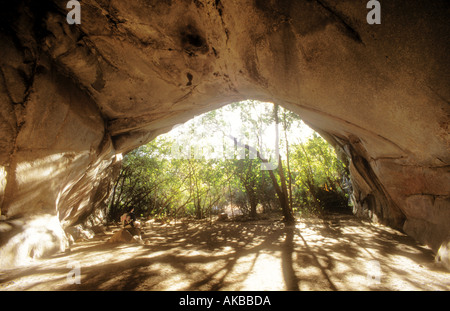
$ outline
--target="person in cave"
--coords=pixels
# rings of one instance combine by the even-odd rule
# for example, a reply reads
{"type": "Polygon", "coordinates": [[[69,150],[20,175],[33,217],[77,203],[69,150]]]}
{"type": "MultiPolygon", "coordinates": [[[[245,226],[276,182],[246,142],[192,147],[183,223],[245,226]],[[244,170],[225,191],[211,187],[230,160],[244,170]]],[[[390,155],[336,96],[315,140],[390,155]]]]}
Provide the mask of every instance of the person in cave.
{"type": "Polygon", "coordinates": [[[131,208],[128,212],[124,213],[121,217],[121,222],[123,227],[129,231],[132,235],[139,235],[140,231],[137,225],[136,224],[136,217],[134,212],[134,208],[131,208]]]}

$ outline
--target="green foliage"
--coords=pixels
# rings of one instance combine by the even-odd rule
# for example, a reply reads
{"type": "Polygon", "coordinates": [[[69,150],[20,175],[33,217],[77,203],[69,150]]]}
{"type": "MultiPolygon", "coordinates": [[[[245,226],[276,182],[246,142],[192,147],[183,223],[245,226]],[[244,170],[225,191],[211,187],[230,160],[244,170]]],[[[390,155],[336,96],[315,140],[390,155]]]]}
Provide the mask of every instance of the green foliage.
{"type": "Polygon", "coordinates": [[[160,139],[143,146],[131,152],[124,157],[122,170],[115,184],[110,202],[108,215],[111,220],[117,220],[121,214],[134,207],[136,214],[145,216],[152,215],[159,215],[168,213],[172,206],[178,205],[178,201],[183,199],[183,192],[175,190],[181,185],[179,177],[180,175],[180,169],[176,164],[168,158],[171,145],[171,142],[160,139]]]}
{"type": "Polygon", "coordinates": [[[292,164],[295,168],[295,191],[296,205],[301,208],[307,208],[318,211],[325,209],[340,208],[347,207],[348,195],[343,186],[343,178],[348,177],[348,170],[344,163],[338,159],[334,150],[322,137],[315,133],[307,142],[299,142],[291,147],[292,153],[292,164]]]}
{"type": "Polygon", "coordinates": [[[342,186],[342,176],[348,174],[347,169],[343,163],[338,160],[332,147],[322,138],[315,134],[305,142],[292,143],[294,133],[303,125],[298,116],[282,108],[267,104],[263,105],[254,101],[248,101],[244,103],[236,103],[196,118],[178,130],[177,136],[163,135],[151,142],[129,153],[124,157],[122,169],[114,187],[110,200],[108,214],[110,220],[118,220],[121,214],[131,208],[135,208],[135,213],[144,217],[171,218],[189,216],[199,218],[204,218],[218,212],[228,205],[238,206],[245,215],[256,216],[256,207],[262,207],[265,212],[281,205],[280,195],[289,195],[289,207],[301,213],[320,211],[331,206],[346,206],[347,198],[342,186]],[[273,128],[278,121],[283,132],[280,136],[280,161],[276,173],[261,169],[262,160],[249,151],[267,147],[260,143],[268,140],[262,137],[262,129],[273,128]],[[221,147],[214,146],[215,157],[208,157],[211,148],[207,143],[232,140],[232,150],[221,151],[221,147]],[[236,123],[229,117],[231,112],[237,114],[241,122],[238,131],[241,136],[236,138],[236,123]],[[249,139],[240,145],[235,143],[240,139],[249,139]],[[240,157],[243,150],[246,158],[240,157]]]}

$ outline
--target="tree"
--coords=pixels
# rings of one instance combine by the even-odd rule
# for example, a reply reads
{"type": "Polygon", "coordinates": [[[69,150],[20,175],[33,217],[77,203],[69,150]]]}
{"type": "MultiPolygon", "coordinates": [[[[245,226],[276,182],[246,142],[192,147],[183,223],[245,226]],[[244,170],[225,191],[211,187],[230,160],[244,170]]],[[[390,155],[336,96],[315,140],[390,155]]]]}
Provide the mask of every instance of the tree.
{"type": "Polygon", "coordinates": [[[320,211],[332,205],[346,206],[347,196],[346,192],[342,184],[342,178],[349,174],[345,164],[338,160],[333,148],[321,137],[315,133],[312,138],[305,142],[300,141],[296,144],[292,146],[293,152],[292,156],[293,164],[297,172],[295,180],[297,188],[297,197],[300,205],[313,207],[314,210],[320,211]]]}
{"type": "Polygon", "coordinates": [[[109,205],[108,214],[109,220],[117,220],[121,214],[133,207],[136,214],[145,216],[159,214],[168,214],[176,201],[182,201],[184,195],[181,184],[183,180],[180,174],[180,166],[171,161],[167,158],[170,148],[171,142],[160,139],[139,148],[131,152],[124,157],[123,166],[118,178],[115,183],[109,205]]]}
{"type": "MultiPolygon", "coordinates": [[[[262,114],[257,118],[251,118],[255,115],[249,112],[241,113],[243,123],[245,126],[245,121],[249,121],[256,136],[260,147],[262,146],[262,137],[260,137],[261,130],[261,126],[268,126],[273,119],[275,122],[275,161],[277,161],[277,170],[279,177],[279,181],[275,175],[274,170],[269,164],[269,159],[264,157],[260,148],[260,151],[255,147],[241,142],[235,137],[232,138],[237,142],[239,146],[248,150],[248,154],[256,154],[256,156],[263,164],[267,166],[267,170],[278,198],[284,217],[285,222],[290,224],[295,222],[291,207],[289,206],[288,195],[282,161],[279,151],[278,139],[279,135],[278,126],[279,122],[278,113],[278,105],[273,106],[272,116],[270,113],[262,114]]],[[[249,106],[252,107],[255,102],[250,102],[249,106]]]]}
{"type": "Polygon", "coordinates": [[[114,185],[109,206],[109,217],[114,220],[130,207],[134,207],[137,214],[146,217],[170,217],[193,216],[200,219],[210,216],[222,206],[229,204],[239,205],[243,211],[251,217],[257,217],[257,208],[260,204],[266,211],[276,204],[280,208],[287,223],[295,222],[293,207],[310,206],[317,210],[323,208],[325,202],[344,193],[341,176],[346,170],[345,166],[338,160],[331,146],[317,134],[306,142],[300,141],[293,144],[292,129],[298,127],[301,122],[298,116],[276,105],[248,101],[244,103],[231,105],[195,118],[184,126],[179,128],[177,136],[161,136],[148,144],[131,152],[124,157],[122,169],[114,185]],[[230,119],[230,113],[238,113],[241,123],[236,127],[235,117],[230,119]],[[221,141],[226,141],[228,145],[217,146],[221,141]],[[283,130],[280,138],[280,124],[283,130]]]}

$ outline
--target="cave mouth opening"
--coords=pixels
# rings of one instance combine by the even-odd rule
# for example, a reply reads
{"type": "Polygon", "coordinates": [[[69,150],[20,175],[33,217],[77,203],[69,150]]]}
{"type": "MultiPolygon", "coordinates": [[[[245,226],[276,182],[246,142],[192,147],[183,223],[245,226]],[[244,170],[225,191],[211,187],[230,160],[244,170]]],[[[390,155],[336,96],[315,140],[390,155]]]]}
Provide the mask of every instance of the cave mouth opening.
{"type": "Polygon", "coordinates": [[[285,221],[307,215],[317,215],[327,212],[351,213],[351,184],[348,165],[344,159],[338,157],[333,147],[296,114],[276,104],[251,100],[247,100],[229,104],[194,117],[185,123],[174,126],[171,131],[136,149],[124,156],[122,169],[114,185],[106,213],[108,221],[117,221],[123,214],[132,209],[139,219],[155,219],[170,221],[183,217],[191,217],[199,219],[218,217],[233,218],[237,217],[254,219],[269,212],[281,212],[285,221]]]}

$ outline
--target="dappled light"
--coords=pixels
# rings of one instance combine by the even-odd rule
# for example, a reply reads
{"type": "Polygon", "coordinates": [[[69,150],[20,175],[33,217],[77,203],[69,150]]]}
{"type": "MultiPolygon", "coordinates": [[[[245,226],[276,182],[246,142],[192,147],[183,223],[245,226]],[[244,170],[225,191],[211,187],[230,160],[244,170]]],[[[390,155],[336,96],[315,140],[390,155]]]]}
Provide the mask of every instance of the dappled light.
{"type": "Polygon", "coordinates": [[[319,213],[326,209],[349,210],[351,187],[347,160],[343,157],[338,157],[333,147],[303,122],[298,115],[275,104],[248,100],[230,105],[201,115],[183,124],[176,126],[172,131],[137,149],[125,156],[122,169],[114,185],[107,212],[110,222],[114,220],[133,207],[136,214],[145,218],[175,218],[193,216],[199,219],[224,212],[228,208],[236,208],[243,216],[255,218],[258,210],[267,211],[281,208],[285,220],[293,222],[293,213],[319,213]]]}
{"type": "Polygon", "coordinates": [[[63,290],[236,291],[449,290],[450,253],[449,84],[448,65],[449,1],[315,1],[207,0],[47,1],[18,0],[4,2],[0,20],[0,254],[0,290],[63,290]]]}
{"type": "Polygon", "coordinates": [[[114,245],[104,243],[118,228],[114,227],[93,239],[76,243],[70,252],[38,261],[26,269],[3,271],[0,275],[2,290],[211,290],[281,290],[326,290],[449,290],[450,276],[434,263],[431,251],[419,245],[410,238],[385,226],[372,224],[357,219],[350,215],[334,215],[322,219],[316,217],[302,218],[293,226],[285,226],[276,214],[264,220],[242,222],[194,220],[175,223],[152,222],[143,229],[143,243],[119,244],[114,245]],[[66,265],[71,262],[79,262],[81,267],[81,284],[67,284],[67,276],[70,269],[66,265]]]}
{"type": "MultiPolygon", "coordinates": [[[[274,104],[245,101],[202,115],[128,154],[116,154],[115,159],[123,162],[108,199],[97,217],[90,218],[85,224],[66,230],[72,240],[67,249],[55,255],[42,254],[22,268],[5,270],[0,273],[1,290],[72,290],[255,291],[423,290],[449,290],[450,274],[435,262],[433,252],[397,230],[356,218],[352,213],[352,185],[345,157],[340,157],[328,142],[304,124],[300,117],[274,104]],[[264,165],[270,162],[274,167],[268,171],[264,165]]],[[[48,174],[55,173],[49,158],[47,165],[48,174]]],[[[28,247],[21,252],[30,253],[28,247]]]]}

